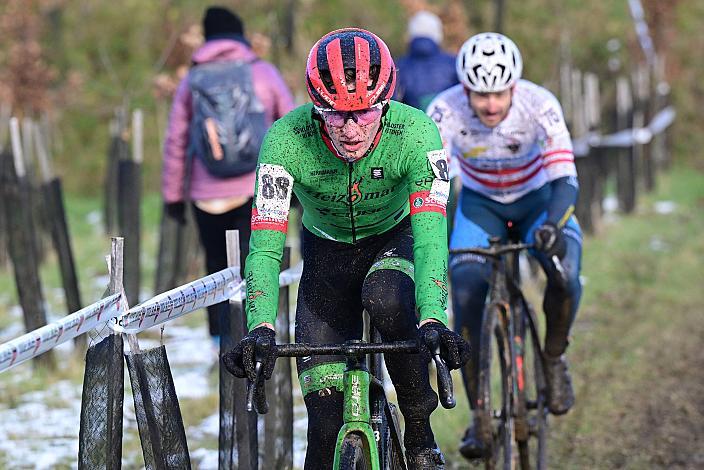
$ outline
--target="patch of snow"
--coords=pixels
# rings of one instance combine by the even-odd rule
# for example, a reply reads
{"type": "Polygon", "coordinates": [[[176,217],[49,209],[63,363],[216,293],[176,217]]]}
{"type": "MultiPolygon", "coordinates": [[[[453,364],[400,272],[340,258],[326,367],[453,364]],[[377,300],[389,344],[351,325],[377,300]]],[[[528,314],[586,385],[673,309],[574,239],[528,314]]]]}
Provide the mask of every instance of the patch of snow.
{"type": "Polygon", "coordinates": [[[23,313],[22,307],[19,305],[14,305],[8,308],[8,313],[11,317],[16,318],[21,318],[23,313]]]}
{"type": "Polygon", "coordinates": [[[198,439],[202,439],[208,436],[218,436],[219,432],[219,413],[216,413],[206,418],[198,425],[189,427],[187,434],[189,438],[198,439]]]}
{"type": "Polygon", "coordinates": [[[23,325],[21,321],[17,321],[12,323],[6,328],[0,330],[0,343],[6,342],[18,337],[25,333],[23,325]]]}
{"type": "Polygon", "coordinates": [[[165,341],[170,364],[174,366],[201,364],[205,364],[209,366],[218,358],[218,352],[205,327],[201,328],[193,328],[182,326],[175,326],[167,325],[164,331],[165,341]]]}
{"type": "MultiPolygon", "coordinates": [[[[85,220],[92,225],[97,226],[101,224],[103,219],[101,210],[95,210],[90,212],[86,215],[86,216],[85,220]]],[[[98,229],[102,231],[102,227],[98,227],[98,229]]]]}
{"type": "Polygon", "coordinates": [[[603,210],[607,213],[613,213],[617,211],[618,207],[618,200],[614,195],[610,195],[605,197],[602,202],[602,206],[603,210]]]}
{"type": "Polygon", "coordinates": [[[655,236],[650,239],[649,246],[652,251],[664,252],[669,250],[669,244],[665,242],[661,239],[660,238],[655,236]]]}
{"type": "Polygon", "coordinates": [[[53,468],[58,465],[76,461],[78,450],[78,435],[80,420],[80,404],[81,386],[67,381],[62,381],[53,385],[47,390],[31,392],[22,396],[22,403],[12,409],[0,404],[0,450],[5,456],[6,460],[13,463],[16,468],[29,468],[44,469],[53,468]],[[57,397],[66,402],[66,406],[58,408],[49,408],[46,403],[57,397]]]}
{"type": "Polygon", "coordinates": [[[98,288],[102,288],[104,289],[108,287],[110,279],[109,275],[105,274],[101,275],[97,275],[93,276],[93,283],[92,281],[93,286],[98,288]]]}
{"type": "Polygon", "coordinates": [[[654,203],[654,209],[657,214],[665,215],[673,213],[677,209],[677,204],[672,201],[658,201],[654,203]]]}
{"type": "Polygon", "coordinates": [[[179,400],[186,398],[204,398],[213,393],[213,390],[217,391],[217,387],[211,387],[208,381],[208,370],[199,369],[187,370],[179,369],[178,371],[172,370],[172,374],[176,393],[179,400]]]}
{"type": "Polygon", "coordinates": [[[204,470],[218,470],[218,459],[219,457],[218,450],[214,450],[202,448],[200,448],[190,452],[192,462],[197,463],[197,468],[204,470]]]}

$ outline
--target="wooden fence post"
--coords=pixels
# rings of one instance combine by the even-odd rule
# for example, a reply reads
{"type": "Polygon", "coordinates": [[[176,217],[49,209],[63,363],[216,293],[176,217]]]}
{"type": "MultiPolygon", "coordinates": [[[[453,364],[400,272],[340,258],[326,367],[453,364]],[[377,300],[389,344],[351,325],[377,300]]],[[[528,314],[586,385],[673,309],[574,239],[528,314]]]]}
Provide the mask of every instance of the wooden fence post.
{"type": "MultiPolygon", "coordinates": [[[[246,384],[245,380],[235,378],[220,365],[219,369],[220,387],[220,421],[219,444],[219,468],[234,468],[254,470],[258,470],[258,454],[257,415],[256,411],[247,412],[246,407],[246,384]]],[[[232,298],[229,302],[229,315],[221,316],[221,320],[226,318],[230,321],[220,321],[221,334],[220,341],[221,352],[227,351],[239,343],[246,331],[246,320],[242,300],[232,298]]],[[[228,261],[228,267],[241,267],[239,243],[239,230],[226,230],[226,238],[228,261]]]]}
{"type": "Polygon", "coordinates": [[[105,230],[107,234],[113,234],[119,228],[118,217],[118,194],[119,184],[118,180],[119,168],[119,162],[124,159],[128,158],[129,149],[126,140],[126,112],[124,108],[120,107],[115,110],[115,115],[110,124],[110,145],[108,150],[104,184],[104,218],[105,230]]]}
{"type": "MultiPolygon", "coordinates": [[[[653,68],[648,64],[642,64],[640,68],[640,73],[642,82],[639,88],[640,99],[643,116],[643,126],[649,125],[655,113],[655,107],[654,97],[651,84],[655,81],[653,75],[653,68]]],[[[643,166],[644,186],[646,191],[649,192],[655,188],[655,177],[656,167],[653,153],[654,143],[654,137],[643,146],[643,166]]]]}
{"type": "MultiPolygon", "coordinates": [[[[620,210],[626,213],[630,213],[635,209],[636,193],[636,161],[635,146],[618,149],[616,176],[618,201],[620,210]]],[[[631,128],[633,121],[633,102],[629,80],[624,77],[618,77],[616,87],[616,130],[621,131],[631,128]]]]}
{"type": "MultiPolygon", "coordinates": [[[[53,245],[58,257],[63,289],[65,294],[68,314],[78,311],[82,306],[73,255],[64,205],[61,180],[54,175],[45,141],[39,126],[35,124],[33,130],[37,153],[37,159],[42,181],[41,188],[46,214],[51,231],[53,245]]],[[[81,349],[85,349],[87,343],[85,335],[79,335],[74,342],[81,349]]]]}
{"type": "Polygon", "coordinates": [[[35,230],[35,235],[34,240],[36,244],[35,252],[40,266],[46,258],[47,250],[49,241],[47,237],[50,232],[50,226],[48,220],[49,215],[46,208],[43,203],[41,192],[41,184],[38,171],[35,152],[34,139],[34,133],[33,129],[35,125],[32,119],[25,117],[20,121],[21,133],[21,139],[22,159],[24,164],[25,176],[28,187],[27,197],[35,230]]]}
{"type": "MultiPolygon", "coordinates": [[[[9,260],[8,254],[9,250],[7,247],[8,243],[7,238],[7,215],[5,214],[4,205],[0,201],[0,270],[9,264],[9,260]]],[[[9,123],[11,116],[11,110],[10,106],[3,102],[0,102],[0,156],[5,155],[9,132],[9,123]]],[[[0,165],[2,165],[1,160],[0,165]]]]}
{"type": "MultiPolygon", "coordinates": [[[[193,266],[197,264],[199,272],[201,264],[202,250],[199,240],[189,195],[184,194],[186,224],[182,225],[177,221],[167,216],[162,207],[162,214],[159,232],[159,244],[156,270],[155,275],[155,292],[163,292],[179,285],[187,278],[189,270],[193,271],[193,266]]],[[[190,176],[191,159],[187,159],[185,173],[190,176]]],[[[189,191],[185,188],[184,192],[189,191]]]]}
{"type": "MultiPolygon", "coordinates": [[[[111,332],[110,336],[89,347],[86,353],[81,409],[79,437],[78,466],[79,470],[91,470],[97,468],[108,470],[121,470],[124,388],[124,347],[122,335],[111,332]],[[109,380],[108,384],[102,383],[109,380]]],[[[111,237],[111,253],[109,259],[109,284],[104,297],[123,292],[123,255],[124,239],[120,237],[111,237]]]]}
{"type": "Polygon", "coordinates": [[[154,292],[159,293],[171,289],[183,283],[188,274],[189,262],[200,253],[200,245],[190,210],[186,201],[186,225],[182,225],[162,211],[159,233],[159,243],[155,275],[154,292]]]}
{"type": "MultiPolygon", "coordinates": [[[[292,374],[291,358],[278,358],[269,388],[274,391],[268,393],[270,409],[264,417],[264,444],[263,469],[274,469],[288,470],[292,469],[293,453],[293,415],[292,374]]],[[[278,313],[276,321],[277,341],[282,344],[291,342],[290,337],[289,286],[284,286],[279,289],[279,300],[278,313]]],[[[290,267],[290,247],[285,247],[281,267],[282,271],[290,267]]]]}
{"type": "Polygon", "coordinates": [[[559,90],[560,101],[568,128],[572,129],[572,120],[573,110],[571,101],[572,99],[572,74],[569,56],[569,41],[565,33],[561,36],[560,47],[559,90]]]}
{"type": "Polygon", "coordinates": [[[142,155],[141,142],[135,142],[134,136],[141,136],[142,117],[141,110],[136,110],[133,116],[133,151],[127,153],[126,157],[118,162],[118,220],[121,234],[125,239],[125,289],[129,305],[135,305],[139,302],[140,288],[140,232],[141,182],[141,161],[142,155]]]}
{"type": "MultiPolygon", "coordinates": [[[[606,159],[608,154],[603,149],[599,148],[590,147],[588,157],[590,164],[592,175],[592,190],[588,208],[591,214],[592,224],[592,231],[598,232],[603,214],[603,200],[605,195],[606,185],[606,180],[608,173],[608,168],[606,159]]],[[[592,73],[584,73],[584,99],[585,123],[588,133],[594,132],[599,133],[601,125],[599,83],[597,76],[592,73]]]]}
{"type": "MultiPolygon", "coordinates": [[[[653,99],[651,100],[653,107],[652,115],[654,116],[667,107],[669,97],[670,87],[665,80],[664,59],[659,55],[655,64],[654,63],[652,92],[653,99]]],[[[668,155],[667,148],[668,144],[667,139],[669,128],[653,137],[652,155],[655,167],[656,173],[661,171],[669,167],[668,155]]]]}
{"type": "MultiPolygon", "coordinates": [[[[591,207],[591,201],[593,200],[594,186],[594,169],[593,160],[589,155],[584,156],[577,156],[575,160],[580,186],[580,194],[575,209],[576,215],[583,230],[588,233],[593,233],[593,223],[591,207]]],[[[586,135],[588,130],[586,120],[583,89],[583,81],[581,72],[578,70],[572,70],[570,77],[570,88],[571,94],[568,98],[570,102],[570,109],[572,109],[571,122],[571,134],[573,138],[578,138],[586,135]]]]}
{"type": "MultiPolygon", "coordinates": [[[[12,155],[6,154],[3,160],[3,200],[8,220],[9,250],[14,269],[17,292],[23,311],[26,331],[30,332],[47,324],[46,313],[44,309],[44,301],[39,274],[39,264],[36,249],[36,234],[28,203],[29,185],[25,169],[20,138],[19,121],[13,117],[10,121],[10,127],[12,146],[12,155]]],[[[37,358],[36,364],[52,367],[55,365],[53,351],[49,351],[37,358]]]]}
{"type": "MultiPolygon", "coordinates": [[[[642,128],[646,123],[645,98],[647,91],[646,84],[647,76],[644,72],[643,65],[637,67],[632,73],[634,105],[633,109],[632,128],[635,130],[642,128]]],[[[636,193],[647,188],[646,181],[646,150],[645,145],[635,142],[632,148],[633,154],[636,183],[636,193]]]]}
{"type": "MultiPolygon", "coordinates": [[[[670,125],[663,133],[662,138],[663,155],[662,156],[662,169],[666,170],[670,168],[672,163],[672,154],[673,132],[674,126],[670,125]]],[[[671,91],[670,85],[666,82],[662,81],[658,86],[658,91],[661,97],[661,109],[664,109],[670,106],[672,102],[671,91]]]]}

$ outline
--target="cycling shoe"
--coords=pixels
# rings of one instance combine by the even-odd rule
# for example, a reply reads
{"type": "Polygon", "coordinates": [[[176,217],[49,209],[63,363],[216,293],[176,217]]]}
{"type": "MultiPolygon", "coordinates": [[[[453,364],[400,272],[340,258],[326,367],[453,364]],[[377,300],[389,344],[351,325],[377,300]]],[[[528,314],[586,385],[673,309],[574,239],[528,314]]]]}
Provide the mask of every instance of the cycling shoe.
{"type": "Polygon", "coordinates": [[[433,448],[422,448],[406,449],[406,456],[407,464],[409,470],[444,470],[445,458],[436,444],[433,448]]]}

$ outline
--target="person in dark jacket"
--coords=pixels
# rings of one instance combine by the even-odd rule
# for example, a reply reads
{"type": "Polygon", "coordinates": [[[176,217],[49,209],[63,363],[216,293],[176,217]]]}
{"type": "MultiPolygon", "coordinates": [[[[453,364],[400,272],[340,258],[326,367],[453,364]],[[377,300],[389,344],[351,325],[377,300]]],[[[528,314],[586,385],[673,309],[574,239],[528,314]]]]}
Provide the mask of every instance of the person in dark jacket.
{"type": "Polygon", "coordinates": [[[438,93],[458,83],[455,67],[455,56],[442,50],[441,45],[443,38],[443,29],[441,21],[438,16],[427,11],[420,11],[411,18],[408,25],[409,46],[407,55],[400,57],[397,62],[398,72],[398,82],[394,99],[425,111],[426,107],[438,93]]]}

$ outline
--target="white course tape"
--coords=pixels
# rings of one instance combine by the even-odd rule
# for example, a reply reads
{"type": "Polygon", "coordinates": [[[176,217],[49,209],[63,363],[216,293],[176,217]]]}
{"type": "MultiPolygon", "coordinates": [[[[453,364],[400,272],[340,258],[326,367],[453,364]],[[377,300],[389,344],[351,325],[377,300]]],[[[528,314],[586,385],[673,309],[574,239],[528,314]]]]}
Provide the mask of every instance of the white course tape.
{"type": "MultiPolygon", "coordinates": [[[[240,280],[239,267],[231,267],[158,295],[134,307],[115,320],[112,329],[120,333],[133,334],[141,332],[149,328],[172,320],[202,308],[231,299],[242,301],[245,295],[246,287],[245,281],[240,280]]],[[[298,264],[280,273],[279,282],[280,287],[292,284],[300,279],[302,271],[302,261],[298,264]]]]}
{"type": "Polygon", "coordinates": [[[302,260],[295,265],[286,270],[281,272],[279,278],[279,283],[280,287],[287,286],[299,281],[301,277],[303,266],[302,260]]]}
{"type": "Polygon", "coordinates": [[[240,282],[239,267],[230,267],[158,295],[132,308],[114,321],[113,330],[122,333],[135,334],[154,326],[174,319],[196,310],[227,300],[233,296],[240,282]]]}
{"type": "MultiPolygon", "coordinates": [[[[279,278],[279,286],[284,287],[299,281],[301,277],[303,266],[302,260],[295,265],[281,272],[279,278]]],[[[242,301],[246,294],[246,281],[242,280],[238,285],[231,299],[242,301]]]]}
{"type": "Polygon", "coordinates": [[[63,318],[8,342],[0,346],[0,373],[41,354],[65,342],[93,329],[97,325],[113,319],[124,312],[126,303],[120,294],[114,294],[63,318]]]}
{"type": "Polygon", "coordinates": [[[573,139],[573,148],[575,156],[587,156],[590,147],[602,148],[609,147],[630,147],[637,144],[646,144],[650,142],[654,136],[662,132],[673,123],[676,113],[673,107],[669,106],[656,114],[651,121],[648,126],[641,128],[627,129],[611,134],[605,136],[595,133],[590,133],[578,139],[573,139]]]}

